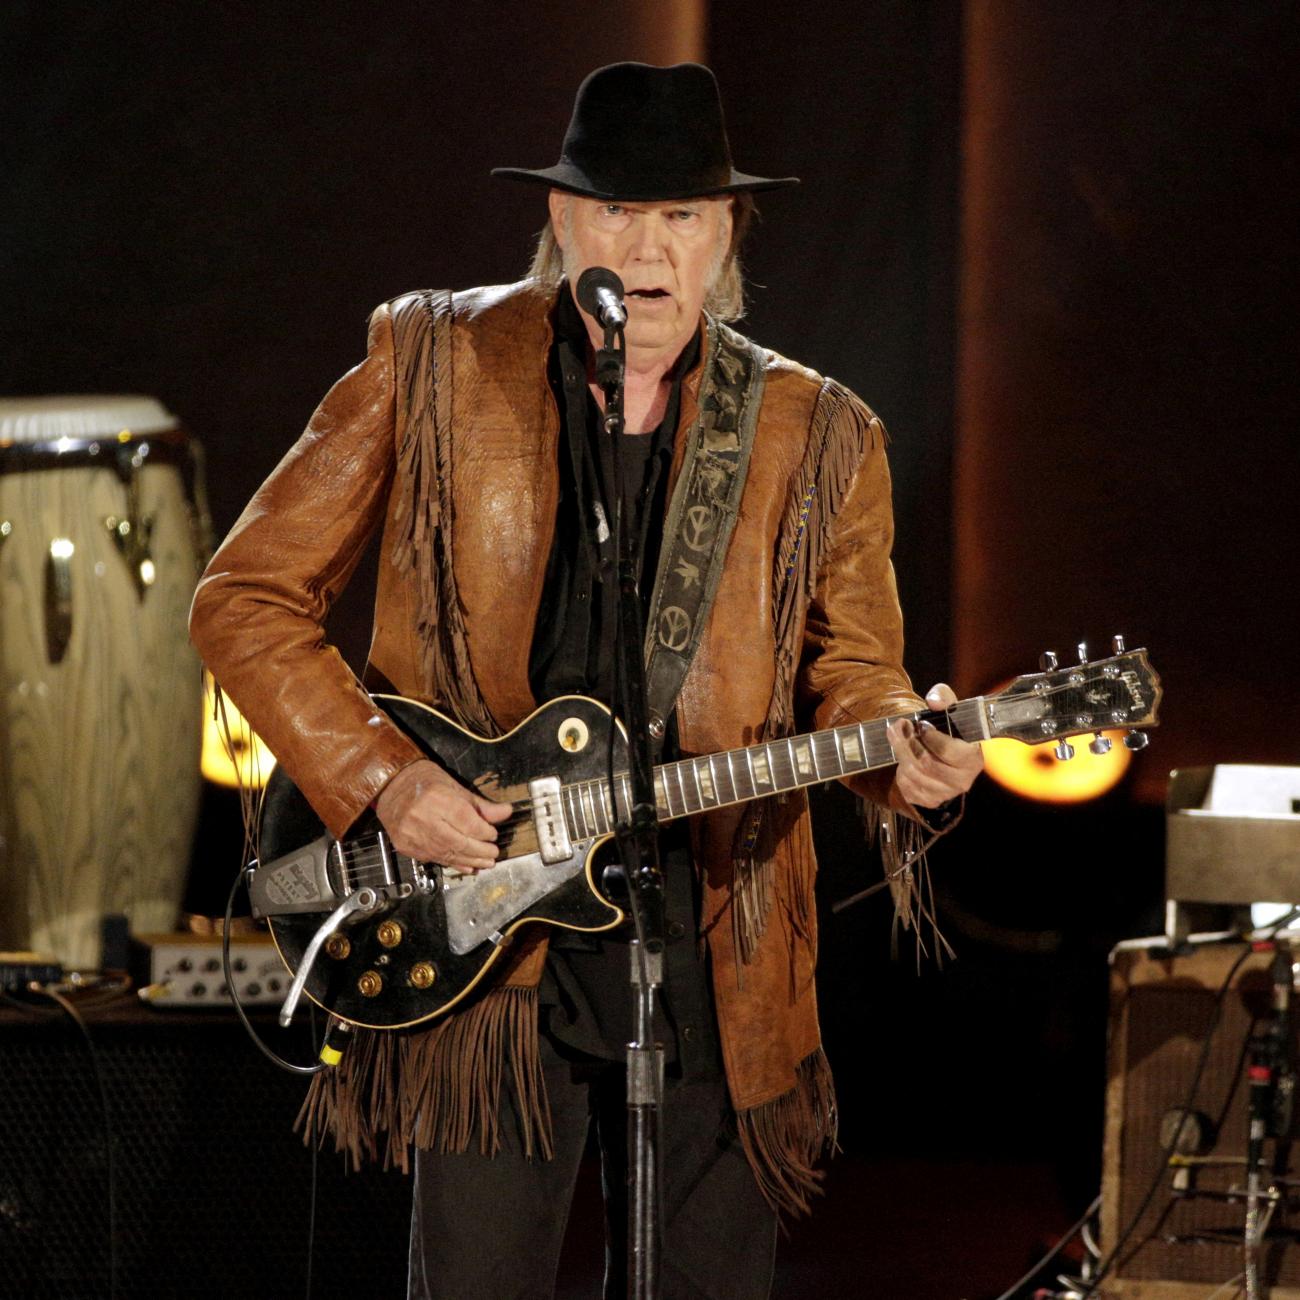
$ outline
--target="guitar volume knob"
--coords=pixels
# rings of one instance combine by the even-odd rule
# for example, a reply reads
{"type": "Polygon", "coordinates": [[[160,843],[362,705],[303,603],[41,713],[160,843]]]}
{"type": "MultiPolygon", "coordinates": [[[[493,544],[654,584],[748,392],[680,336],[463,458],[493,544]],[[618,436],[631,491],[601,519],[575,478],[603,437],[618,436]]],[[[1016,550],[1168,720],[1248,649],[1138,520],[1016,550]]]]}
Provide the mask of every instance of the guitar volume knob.
{"type": "Polygon", "coordinates": [[[432,962],[422,961],[413,966],[409,974],[409,981],[415,988],[426,989],[432,986],[436,978],[436,969],[432,962]]]}
{"type": "Polygon", "coordinates": [[[366,970],[358,979],[357,986],[359,991],[364,997],[371,998],[378,996],[383,988],[383,979],[379,972],[374,970],[366,970]]]}
{"type": "Polygon", "coordinates": [[[345,935],[335,932],[326,940],[325,949],[326,955],[333,960],[344,960],[350,955],[351,947],[349,938],[345,935]]]}
{"type": "Polygon", "coordinates": [[[380,923],[376,930],[376,936],[380,944],[386,948],[394,948],[400,944],[404,936],[401,924],[394,920],[389,919],[380,923]]]}

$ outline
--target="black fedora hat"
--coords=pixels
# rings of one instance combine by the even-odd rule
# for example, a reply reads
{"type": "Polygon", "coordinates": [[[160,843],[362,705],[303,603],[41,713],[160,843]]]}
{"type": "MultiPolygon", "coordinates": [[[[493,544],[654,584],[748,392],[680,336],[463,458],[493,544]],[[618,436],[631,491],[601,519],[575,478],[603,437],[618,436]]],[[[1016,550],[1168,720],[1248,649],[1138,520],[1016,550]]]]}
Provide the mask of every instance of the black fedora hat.
{"type": "Polygon", "coordinates": [[[781,188],[799,183],[797,177],[767,178],[740,173],[732,165],[716,80],[708,67],[688,62],[664,68],[628,61],[595,70],[580,85],[558,164],[544,169],[494,168],[492,175],[538,183],[594,198],[647,202],[781,188]]]}

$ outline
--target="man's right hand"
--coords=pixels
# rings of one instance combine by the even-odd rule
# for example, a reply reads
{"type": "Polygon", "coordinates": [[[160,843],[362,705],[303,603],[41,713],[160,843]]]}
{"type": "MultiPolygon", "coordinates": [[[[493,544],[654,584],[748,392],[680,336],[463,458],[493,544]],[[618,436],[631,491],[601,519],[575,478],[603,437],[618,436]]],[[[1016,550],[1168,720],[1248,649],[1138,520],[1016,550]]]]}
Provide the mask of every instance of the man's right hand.
{"type": "Polygon", "coordinates": [[[376,813],[397,850],[419,861],[436,863],[464,871],[476,871],[493,865],[498,857],[496,825],[510,817],[513,805],[491,801],[466,789],[435,762],[422,758],[399,770],[382,789],[375,804],[376,813]]]}

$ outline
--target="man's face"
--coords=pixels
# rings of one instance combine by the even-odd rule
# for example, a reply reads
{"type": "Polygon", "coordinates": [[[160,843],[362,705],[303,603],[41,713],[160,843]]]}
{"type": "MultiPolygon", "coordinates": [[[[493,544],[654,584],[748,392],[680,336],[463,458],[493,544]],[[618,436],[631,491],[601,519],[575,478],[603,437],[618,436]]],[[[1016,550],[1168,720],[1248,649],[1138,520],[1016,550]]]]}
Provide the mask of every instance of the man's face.
{"type": "Polygon", "coordinates": [[[731,201],[725,197],[656,202],[611,202],[551,191],[550,202],[553,229],[564,256],[565,272],[571,286],[588,267],[603,266],[617,273],[625,285],[628,322],[625,333],[628,349],[675,357],[696,330],[703,302],[724,261],[731,240],[731,201]]]}

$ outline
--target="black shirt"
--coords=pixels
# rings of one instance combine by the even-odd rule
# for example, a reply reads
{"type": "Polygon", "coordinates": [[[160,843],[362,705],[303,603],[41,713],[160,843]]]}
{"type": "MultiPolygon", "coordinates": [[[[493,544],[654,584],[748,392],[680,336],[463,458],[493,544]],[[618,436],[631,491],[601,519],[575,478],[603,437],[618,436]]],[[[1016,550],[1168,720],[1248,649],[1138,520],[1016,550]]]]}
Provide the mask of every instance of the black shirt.
{"type": "MultiPolygon", "coordinates": [[[[618,595],[614,527],[615,488],[621,500],[625,523],[639,543],[642,608],[647,608],[659,556],[669,474],[680,405],[680,380],[698,358],[698,337],[691,342],[671,371],[672,389],[662,421],[652,433],[622,435],[617,457],[588,384],[588,335],[567,286],[558,295],[549,378],[562,421],[559,453],[560,489],[555,532],[530,654],[530,686],[537,701],[578,692],[612,705],[614,629],[618,595]]],[[[599,1059],[623,1061],[632,1030],[628,929],[597,937],[555,930],[540,995],[546,1029],[565,1051],[599,1059]]],[[[666,1057],[686,1076],[717,1072],[720,1062],[705,953],[698,939],[698,887],[683,822],[663,826],[660,841],[665,876],[668,937],[664,964],[665,982],[655,1036],[664,1043],[666,1057]]],[[[597,865],[618,860],[612,843],[603,849],[597,865]]],[[[675,752],[671,718],[665,752],[675,752]]]]}

